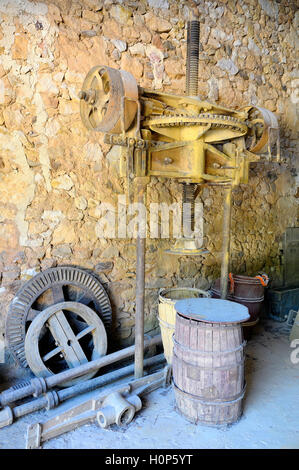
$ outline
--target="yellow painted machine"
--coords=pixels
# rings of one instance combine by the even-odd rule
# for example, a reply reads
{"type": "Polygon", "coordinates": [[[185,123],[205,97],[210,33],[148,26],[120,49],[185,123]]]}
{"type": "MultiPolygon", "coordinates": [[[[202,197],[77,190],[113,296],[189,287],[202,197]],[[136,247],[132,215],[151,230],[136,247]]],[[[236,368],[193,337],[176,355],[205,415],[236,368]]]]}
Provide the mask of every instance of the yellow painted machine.
{"type": "Polygon", "coordinates": [[[173,95],[140,88],[131,73],[102,66],[96,66],[88,73],[81,92],[81,116],[87,128],[106,133],[105,138],[107,143],[124,146],[126,149],[120,162],[121,176],[134,177],[158,176],[178,179],[183,182],[200,184],[210,182],[217,184],[231,184],[248,183],[249,163],[260,160],[260,154],[268,153],[267,159],[271,159],[270,140],[271,132],[278,129],[277,119],[274,114],[264,108],[251,106],[238,110],[233,110],[204,101],[197,97],[173,95]]]}
{"type": "MultiPolygon", "coordinates": [[[[123,150],[120,162],[120,176],[128,178],[129,186],[135,181],[138,202],[143,202],[146,186],[151,176],[177,179],[183,183],[183,203],[193,204],[199,188],[203,185],[212,185],[223,186],[226,193],[224,199],[223,234],[221,280],[221,297],[226,299],[229,261],[230,221],[232,188],[239,184],[248,182],[250,162],[279,160],[279,139],[277,119],[273,113],[261,107],[248,106],[235,111],[203,100],[198,97],[198,77],[199,21],[188,21],[187,41],[186,95],[176,95],[140,88],[131,73],[104,66],[95,66],[87,73],[80,95],[81,116],[86,128],[104,133],[106,143],[123,146],[123,150]],[[272,157],[272,150],[276,145],[276,155],[272,157]]],[[[136,339],[135,372],[136,377],[142,376],[143,352],[144,267],[145,251],[145,240],[137,237],[136,339]]],[[[180,255],[199,255],[204,253],[203,247],[197,245],[196,239],[181,238],[170,252],[180,255]]],[[[194,216],[191,211],[191,223],[194,216]]]]}

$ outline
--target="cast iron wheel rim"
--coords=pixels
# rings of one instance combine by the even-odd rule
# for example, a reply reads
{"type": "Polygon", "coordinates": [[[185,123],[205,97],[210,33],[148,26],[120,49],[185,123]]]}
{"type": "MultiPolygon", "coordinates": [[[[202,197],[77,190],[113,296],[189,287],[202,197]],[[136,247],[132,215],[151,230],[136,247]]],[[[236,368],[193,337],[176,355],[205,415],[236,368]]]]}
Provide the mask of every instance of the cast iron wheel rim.
{"type": "Polygon", "coordinates": [[[28,367],[24,347],[26,332],[30,325],[28,323],[32,321],[43,310],[35,310],[32,307],[45,292],[51,290],[53,295],[53,302],[45,307],[46,308],[50,306],[66,300],[63,288],[70,287],[75,287],[83,292],[79,299],[69,299],[89,306],[93,304],[92,308],[99,316],[103,322],[105,327],[108,331],[111,326],[112,318],[112,310],[109,298],[103,286],[93,275],[82,269],[69,266],[61,266],[56,268],[51,268],[40,273],[25,283],[17,293],[10,305],[6,321],[6,341],[9,349],[16,362],[22,367],[28,367]]]}

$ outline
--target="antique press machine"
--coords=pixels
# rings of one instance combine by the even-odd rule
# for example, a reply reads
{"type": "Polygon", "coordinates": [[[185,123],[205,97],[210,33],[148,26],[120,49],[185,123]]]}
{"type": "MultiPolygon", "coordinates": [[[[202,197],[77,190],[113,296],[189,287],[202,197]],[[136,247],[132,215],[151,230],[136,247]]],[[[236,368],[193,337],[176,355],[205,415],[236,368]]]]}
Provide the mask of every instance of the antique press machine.
{"type": "MultiPolygon", "coordinates": [[[[248,183],[250,162],[279,160],[279,140],[277,119],[273,113],[261,107],[249,105],[238,110],[234,110],[202,100],[198,97],[199,25],[199,20],[188,21],[187,37],[186,93],[181,95],[168,94],[139,87],[133,75],[127,71],[114,69],[106,66],[95,66],[88,72],[79,95],[81,116],[84,124],[90,130],[102,132],[106,143],[123,147],[120,162],[120,176],[127,178],[129,197],[134,192],[137,202],[144,203],[146,194],[146,187],[151,177],[173,178],[182,183],[183,203],[188,204],[191,209],[187,215],[192,228],[194,225],[194,202],[201,187],[212,185],[222,188],[224,198],[221,279],[221,298],[226,299],[229,263],[230,229],[232,194],[232,189],[242,183],[248,183]],[[276,156],[272,157],[271,151],[276,145],[276,156]]],[[[145,245],[145,238],[137,234],[137,241],[135,345],[135,378],[143,376],[145,245]]],[[[203,255],[204,249],[195,236],[179,238],[170,252],[181,256],[203,255]]]]}

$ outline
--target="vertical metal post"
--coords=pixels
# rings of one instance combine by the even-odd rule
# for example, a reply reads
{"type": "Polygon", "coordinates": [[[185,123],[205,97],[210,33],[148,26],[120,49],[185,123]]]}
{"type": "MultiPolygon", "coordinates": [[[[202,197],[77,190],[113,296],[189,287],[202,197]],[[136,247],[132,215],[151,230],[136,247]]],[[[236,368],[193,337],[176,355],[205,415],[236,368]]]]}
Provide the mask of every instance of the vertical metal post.
{"type": "Polygon", "coordinates": [[[223,228],[222,251],[221,278],[220,283],[221,299],[226,299],[227,295],[228,285],[229,263],[230,259],[230,243],[231,221],[231,215],[232,193],[232,186],[230,185],[225,187],[225,195],[223,215],[223,228]]]}
{"type": "MultiPolygon", "coordinates": [[[[135,378],[141,378],[143,375],[144,343],[144,309],[145,287],[145,246],[146,240],[142,233],[140,233],[140,226],[138,229],[136,244],[136,302],[135,325],[135,378]]],[[[137,202],[144,204],[144,202],[146,191],[146,185],[142,178],[136,178],[137,184],[137,202]]]]}

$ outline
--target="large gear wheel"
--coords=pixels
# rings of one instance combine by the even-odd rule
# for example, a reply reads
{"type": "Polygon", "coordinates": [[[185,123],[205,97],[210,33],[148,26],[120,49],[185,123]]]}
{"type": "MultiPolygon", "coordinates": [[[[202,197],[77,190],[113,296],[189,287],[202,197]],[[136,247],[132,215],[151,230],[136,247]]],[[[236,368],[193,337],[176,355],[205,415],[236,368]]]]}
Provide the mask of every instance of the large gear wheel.
{"type": "Polygon", "coordinates": [[[239,137],[245,136],[248,130],[246,124],[242,121],[234,117],[226,115],[202,113],[196,116],[184,115],[178,115],[174,116],[170,115],[166,116],[158,116],[147,118],[142,125],[159,134],[167,136],[176,140],[196,139],[200,136],[204,136],[205,142],[210,142],[214,143],[239,137]],[[193,133],[190,134],[190,129],[194,128],[193,133]],[[224,136],[223,130],[225,130],[225,134],[224,136]]]}
{"type": "Polygon", "coordinates": [[[200,114],[197,116],[186,116],[188,115],[159,117],[151,118],[144,122],[144,126],[153,127],[151,126],[161,127],[190,126],[203,125],[201,126],[211,125],[212,128],[217,128],[230,129],[235,130],[239,132],[243,135],[247,133],[247,127],[245,123],[233,117],[224,115],[212,114],[200,114]]]}
{"type": "Polygon", "coordinates": [[[62,302],[69,301],[78,302],[92,308],[99,316],[103,322],[106,330],[110,328],[112,319],[112,310],[109,298],[101,283],[91,274],[81,269],[69,266],[60,266],[62,267],[52,268],[40,273],[25,283],[25,284],[17,293],[10,306],[6,321],[6,338],[7,344],[16,362],[22,367],[29,367],[25,355],[25,338],[27,330],[34,319],[44,310],[50,306],[62,302]]]}

